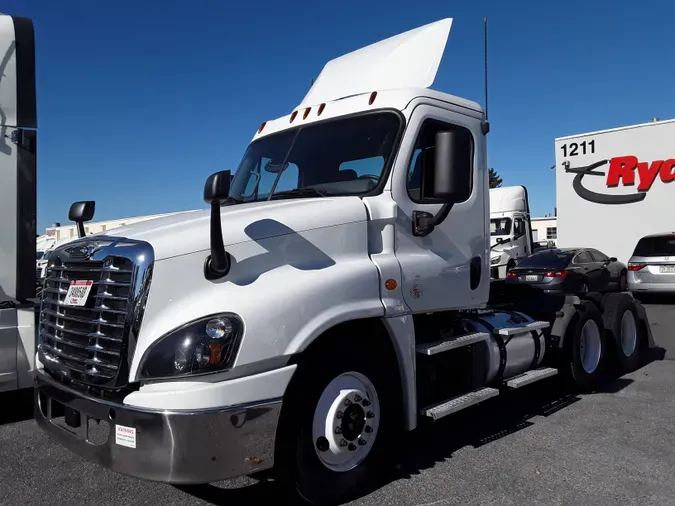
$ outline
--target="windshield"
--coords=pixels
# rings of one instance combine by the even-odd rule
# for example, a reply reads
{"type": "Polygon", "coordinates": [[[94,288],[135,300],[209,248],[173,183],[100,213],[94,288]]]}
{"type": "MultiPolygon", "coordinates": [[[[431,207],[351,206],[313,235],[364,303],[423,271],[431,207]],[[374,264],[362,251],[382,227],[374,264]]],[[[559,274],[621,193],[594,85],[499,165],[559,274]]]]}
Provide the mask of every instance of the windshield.
{"type": "Polygon", "coordinates": [[[573,253],[564,251],[548,250],[544,251],[538,252],[524,259],[518,264],[518,268],[547,269],[552,269],[556,270],[566,268],[573,256],[573,253]]]}
{"type": "Polygon", "coordinates": [[[392,156],[395,142],[401,125],[401,118],[394,112],[379,112],[326,121],[279,132],[253,142],[248,147],[232,181],[230,196],[237,201],[248,202],[268,199],[273,188],[275,194],[300,189],[303,196],[338,195],[356,195],[370,192],[377,187],[392,156]]]}
{"type": "Polygon", "coordinates": [[[44,253],[43,251],[37,251],[36,254],[36,261],[38,261],[43,257],[44,253]]]}
{"type": "Polygon", "coordinates": [[[510,234],[511,230],[512,220],[509,218],[502,218],[498,219],[490,219],[490,236],[506,236],[510,234]]]}
{"type": "Polygon", "coordinates": [[[635,256],[675,256],[675,235],[670,236],[648,237],[641,239],[638,243],[633,254],[635,256]]]}

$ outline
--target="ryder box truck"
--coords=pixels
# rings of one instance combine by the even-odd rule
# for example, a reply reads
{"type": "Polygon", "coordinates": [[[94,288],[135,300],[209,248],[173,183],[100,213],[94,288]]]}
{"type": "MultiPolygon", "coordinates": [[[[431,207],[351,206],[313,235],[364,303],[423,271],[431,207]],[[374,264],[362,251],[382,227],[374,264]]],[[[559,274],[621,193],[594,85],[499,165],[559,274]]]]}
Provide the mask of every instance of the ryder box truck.
{"type": "Polygon", "coordinates": [[[675,119],[647,123],[555,139],[557,221],[558,247],[587,247],[594,248],[625,263],[629,260],[639,239],[646,235],[674,232],[675,228],[675,119]]]}

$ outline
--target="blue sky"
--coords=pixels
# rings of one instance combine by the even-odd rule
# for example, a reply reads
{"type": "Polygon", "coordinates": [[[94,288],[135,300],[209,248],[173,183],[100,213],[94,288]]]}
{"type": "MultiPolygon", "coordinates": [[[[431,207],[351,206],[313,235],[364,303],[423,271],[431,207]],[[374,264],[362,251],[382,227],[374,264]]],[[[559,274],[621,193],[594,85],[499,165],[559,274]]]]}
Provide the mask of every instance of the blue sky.
{"type": "Polygon", "coordinates": [[[489,161],[508,185],[525,184],[529,190],[533,214],[551,213],[555,204],[553,141],[555,137],[675,116],[675,50],[671,35],[675,8],[673,1],[613,2],[603,0],[554,2],[528,1],[419,1],[398,4],[390,0],[323,2],[296,0],[292,2],[201,0],[187,3],[168,0],[97,2],[81,0],[5,0],[2,13],[32,17],[36,28],[39,132],[38,171],[38,232],[55,221],[66,222],[68,206],[75,200],[96,199],[98,220],[204,207],[201,198],[204,179],[213,171],[235,167],[260,122],[289,113],[300,101],[326,60],[411,28],[448,16],[456,18],[434,88],[483,102],[482,19],[488,15],[490,34],[489,161]]]}

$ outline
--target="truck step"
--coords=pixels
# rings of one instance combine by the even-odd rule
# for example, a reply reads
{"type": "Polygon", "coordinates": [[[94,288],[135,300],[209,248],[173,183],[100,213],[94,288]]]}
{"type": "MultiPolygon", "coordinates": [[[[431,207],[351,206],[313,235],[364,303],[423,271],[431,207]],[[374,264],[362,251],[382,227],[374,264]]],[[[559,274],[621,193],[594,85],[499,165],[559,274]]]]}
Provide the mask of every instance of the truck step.
{"type": "Polygon", "coordinates": [[[542,329],[548,328],[551,324],[549,322],[539,321],[531,322],[525,324],[517,325],[513,327],[495,329],[495,333],[505,336],[509,336],[542,329]]]}
{"type": "Polygon", "coordinates": [[[543,379],[549,378],[558,374],[558,370],[554,368],[539,368],[541,369],[532,370],[513,378],[509,379],[505,383],[508,388],[515,389],[525,386],[543,379]]]}
{"type": "Polygon", "coordinates": [[[479,403],[496,396],[500,393],[498,389],[490,388],[486,387],[448,400],[432,406],[421,409],[421,414],[436,420],[444,417],[479,403]]]}
{"type": "Polygon", "coordinates": [[[431,343],[418,345],[416,348],[417,353],[429,356],[448,351],[480,342],[484,341],[490,338],[489,333],[482,333],[472,333],[458,336],[454,336],[431,343]]]}

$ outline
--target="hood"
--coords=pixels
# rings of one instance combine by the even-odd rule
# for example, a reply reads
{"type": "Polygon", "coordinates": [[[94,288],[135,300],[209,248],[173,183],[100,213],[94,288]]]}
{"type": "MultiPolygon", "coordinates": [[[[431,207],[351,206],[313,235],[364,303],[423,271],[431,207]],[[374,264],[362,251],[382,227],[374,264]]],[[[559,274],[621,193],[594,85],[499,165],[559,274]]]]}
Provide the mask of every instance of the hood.
{"type": "Polygon", "coordinates": [[[513,243],[510,241],[500,245],[496,246],[497,242],[497,238],[503,237],[505,239],[509,236],[491,236],[490,241],[491,250],[494,254],[494,252],[501,252],[506,251],[513,248],[513,243]]]}
{"type": "MultiPolygon", "coordinates": [[[[221,207],[222,228],[225,246],[282,235],[367,220],[366,208],[360,198],[343,196],[333,198],[329,197],[255,202],[221,207]]],[[[175,214],[113,229],[105,234],[106,236],[123,237],[145,241],[153,246],[156,260],[158,260],[210,249],[210,209],[175,214]]]]}

